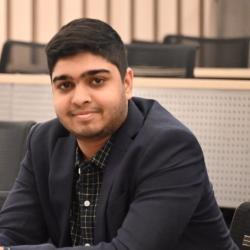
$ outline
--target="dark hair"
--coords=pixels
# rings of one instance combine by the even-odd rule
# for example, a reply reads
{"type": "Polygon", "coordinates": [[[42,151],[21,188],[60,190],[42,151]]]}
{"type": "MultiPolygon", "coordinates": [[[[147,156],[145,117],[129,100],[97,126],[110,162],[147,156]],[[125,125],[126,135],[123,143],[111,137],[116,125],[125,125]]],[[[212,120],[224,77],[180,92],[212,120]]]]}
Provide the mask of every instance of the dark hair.
{"type": "Polygon", "coordinates": [[[96,55],[99,55],[106,59],[113,64],[116,65],[120,73],[122,79],[124,78],[126,71],[127,67],[127,63],[126,52],[124,44],[121,39],[118,33],[110,26],[106,23],[96,19],[84,18],[80,18],[70,22],[62,27],[52,38],[48,43],[46,47],[46,51],[49,71],[51,75],[54,67],[58,60],[64,57],[71,56],[75,55],[81,52],[90,52],[96,55]]]}

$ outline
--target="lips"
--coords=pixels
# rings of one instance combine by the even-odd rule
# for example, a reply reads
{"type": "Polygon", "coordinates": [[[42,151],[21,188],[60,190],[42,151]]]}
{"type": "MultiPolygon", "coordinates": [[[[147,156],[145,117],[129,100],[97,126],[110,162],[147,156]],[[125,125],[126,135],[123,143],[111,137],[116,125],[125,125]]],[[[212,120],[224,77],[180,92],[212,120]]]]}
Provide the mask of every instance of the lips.
{"type": "Polygon", "coordinates": [[[74,117],[75,116],[82,116],[91,114],[96,113],[98,112],[96,111],[81,111],[83,112],[78,112],[72,113],[74,117]]]}
{"type": "Polygon", "coordinates": [[[76,118],[81,120],[82,121],[87,121],[92,119],[95,114],[99,113],[101,112],[97,109],[90,109],[86,110],[80,110],[71,112],[71,116],[75,117],[76,118]]]}
{"type": "Polygon", "coordinates": [[[100,109],[98,108],[88,108],[84,109],[75,109],[70,111],[70,113],[72,116],[85,115],[86,115],[94,113],[99,113],[100,111],[100,109]]]}

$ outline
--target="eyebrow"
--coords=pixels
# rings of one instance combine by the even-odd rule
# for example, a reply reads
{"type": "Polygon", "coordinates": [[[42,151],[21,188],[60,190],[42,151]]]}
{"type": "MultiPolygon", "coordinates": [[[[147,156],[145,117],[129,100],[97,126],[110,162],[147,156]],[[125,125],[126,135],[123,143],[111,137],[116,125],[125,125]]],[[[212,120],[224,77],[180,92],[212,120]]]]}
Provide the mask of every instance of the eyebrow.
{"type": "MultiPolygon", "coordinates": [[[[104,69],[93,69],[95,70],[90,70],[82,73],[80,76],[80,78],[84,78],[86,77],[95,75],[101,73],[110,73],[110,70],[104,69]]],[[[74,79],[70,76],[66,74],[62,74],[62,75],[57,76],[52,79],[52,83],[56,83],[58,81],[63,80],[67,80],[72,79],[70,80],[74,79]]]]}

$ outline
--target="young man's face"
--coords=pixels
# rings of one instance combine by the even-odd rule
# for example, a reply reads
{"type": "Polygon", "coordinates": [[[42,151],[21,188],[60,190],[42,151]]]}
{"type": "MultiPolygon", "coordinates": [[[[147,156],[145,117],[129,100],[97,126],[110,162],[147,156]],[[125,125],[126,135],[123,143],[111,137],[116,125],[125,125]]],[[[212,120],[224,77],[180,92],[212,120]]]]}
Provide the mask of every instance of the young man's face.
{"type": "Polygon", "coordinates": [[[120,126],[124,121],[127,115],[128,101],[131,97],[132,93],[132,80],[133,76],[132,71],[128,69],[124,80],[122,81],[118,68],[103,57],[89,53],[80,53],[76,55],[60,59],[55,66],[52,75],[52,88],[54,105],[57,116],[63,125],[80,140],[94,140],[100,138],[110,137],[120,126]]]}

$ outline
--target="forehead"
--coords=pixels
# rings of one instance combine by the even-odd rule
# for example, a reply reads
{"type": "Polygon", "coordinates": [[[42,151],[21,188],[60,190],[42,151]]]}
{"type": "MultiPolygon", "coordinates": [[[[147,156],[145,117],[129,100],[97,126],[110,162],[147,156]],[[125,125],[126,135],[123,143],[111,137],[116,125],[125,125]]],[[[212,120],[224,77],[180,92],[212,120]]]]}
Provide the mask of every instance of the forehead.
{"type": "Polygon", "coordinates": [[[66,74],[73,75],[76,73],[91,71],[99,69],[99,68],[106,69],[111,72],[114,73],[118,72],[118,68],[113,64],[110,62],[105,58],[99,55],[96,55],[89,52],[85,52],[83,53],[79,53],[75,55],[66,57],[64,57],[58,60],[54,67],[52,74],[52,76],[60,74],[66,74]]]}

